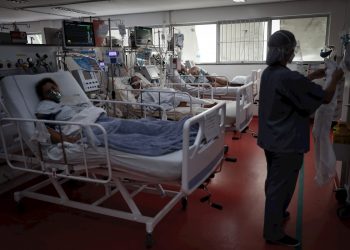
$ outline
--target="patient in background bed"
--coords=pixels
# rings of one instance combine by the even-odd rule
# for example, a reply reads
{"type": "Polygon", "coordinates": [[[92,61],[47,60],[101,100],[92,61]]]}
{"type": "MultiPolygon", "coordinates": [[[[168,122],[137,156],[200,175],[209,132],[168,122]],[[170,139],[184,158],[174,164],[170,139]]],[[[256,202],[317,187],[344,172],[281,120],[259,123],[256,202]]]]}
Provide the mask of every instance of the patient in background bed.
{"type": "Polygon", "coordinates": [[[196,83],[209,83],[214,87],[221,87],[226,86],[230,83],[227,80],[222,77],[210,76],[209,76],[208,72],[201,68],[197,66],[193,66],[195,67],[190,68],[189,73],[195,78],[193,82],[196,83]]]}
{"type": "MultiPolygon", "coordinates": [[[[94,123],[101,125],[107,132],[108,144],[110,148],[129,153],[153,156],[161,155],[173,152],[182,149],[182,133],[183,125],[188,118],[187,117],[179,121],[155,120],[142,119],[138,120],[128,120],[108,117],[100,108],[95,107],[90,104],[66,105],[61,103],[61,94],[58,85],[50,78],[45,78],[38,82],[36,86],[36,91],[40,101],[36,111],[36,115],[39,119],[82,122],[83,124],[94,123]]],[[[52,126],[48,126],[48,130],[54,143],[65,141],[73,143],[80,139],[79,134],[79,126],[77,130],[68,132],[62,136],[57,128],[52,126]]],[[[103,146],[104,141],[102,131],[96,128],[92,128],[92,133],[95,145],[99,146],[103,146]]],[[[190,145],[194,142],[195,137],[197,133],[197,128],[192,128],[190,134],[190,145]]],[[[83,130],[83,136],[87,136],[87,131],[83,130]]]]}
{"type": "Polygon", "coordinates": [[[186,107],[191,104],[201,104],[204,108],[208,108],[213,107],[217,103],[193,97],[190,98],[187,94],[183,94],[179,92],[172,88],[166,88],[152,87],[146,83],[139,77],[135,75],[130,78],[130,84],[133,89],[145,89],[142,93],[142,99],[140,95],[140,91],[136,91],[133,93],[139,102],[153,104],[159,104],[166,108],[171,109],[175,107],[186,107]],[[159,93],[160,92],[152,92],[155,91],[167,91],[159,93]],[[146,91],[150,89],[152,91],[146,91]]]}

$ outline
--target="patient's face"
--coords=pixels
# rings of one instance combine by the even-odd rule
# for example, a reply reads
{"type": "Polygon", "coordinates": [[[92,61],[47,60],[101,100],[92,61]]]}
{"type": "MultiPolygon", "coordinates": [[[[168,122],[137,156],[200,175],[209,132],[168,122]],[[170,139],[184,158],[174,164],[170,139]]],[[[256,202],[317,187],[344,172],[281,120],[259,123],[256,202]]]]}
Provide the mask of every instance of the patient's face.
{"type": "Polygon", "coordinates": [[[60,95],[60,91],[58,87],[58,86],[51,82],[48,82],[42,86],[42,91],[44,99],[49,100],[56,101],[54,102],[59,102],[59,98],[61,94],[60,95]]]}
{"type": "Polygon", "coordinates": [[[139,89],[142,88],[141,80],[142,79],[137,76],[133,76],[132,78],[131,76],[131,81],[130,85],[135,89],[139,89]]]}
{"type": "Polygon", "coordinates": [[[197,67],[195,66],[190,69],[190,74],[196,76],[200,74],[200,69],[197,67]]]}

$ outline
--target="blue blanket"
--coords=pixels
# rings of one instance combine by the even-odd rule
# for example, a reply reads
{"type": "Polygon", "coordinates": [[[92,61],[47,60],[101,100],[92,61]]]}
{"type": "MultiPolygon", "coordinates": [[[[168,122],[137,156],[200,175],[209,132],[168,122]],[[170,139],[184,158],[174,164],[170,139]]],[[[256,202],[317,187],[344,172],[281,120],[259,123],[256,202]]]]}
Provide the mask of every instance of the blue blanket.
{"type": "MultiPolygon", "coordinates": [[[[99,124],[104,127],[108,135],[108,143],[110,148],[121,151],[140,155],[153,156],[157,156],[167,154],[182,149],[183,127],[184,123],[190,117],[186,117],[179,121],[155,120],[144,119],[134,120],[130,120],[111,118],[102,115],[95,123],[99,124]]],[[[100,130],[94,129],[93,132],[97,139],[99,146],[104,146],[103,140],[103,136],[100,130]]],[[[190,146],[194,142],[198,129],[197,125],[190,129],[190,146]]]]}

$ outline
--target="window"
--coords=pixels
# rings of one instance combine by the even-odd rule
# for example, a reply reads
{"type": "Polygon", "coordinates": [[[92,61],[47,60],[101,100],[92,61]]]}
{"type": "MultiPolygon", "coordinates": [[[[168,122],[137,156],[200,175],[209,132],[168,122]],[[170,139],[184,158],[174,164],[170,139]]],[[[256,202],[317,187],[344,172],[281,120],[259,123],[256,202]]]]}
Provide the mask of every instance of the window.
{"type": "Polygon", "coordinates": [[[264,61],[266,57],[266,53],[268,28],[268,21],[241,21],[239,22],[227,22],[219,24],[220,26],[220,38],[219,42],[220,50],[220,56],[219,61],[223,63],[231,62],[260,62],[264,61]]]}
{"type": "MultiPolygon", "coordinates": [[[[114,48],[118,43],[120,46],[122,42],[123,46],[129,46],[129,29],[126,29],[126,34],[124,36],[124,41],[121,36],[118,29],[112,28],[111,31],[112,44],[114,48]]],[[[106,37],[106,41],[108,41],[109,41],[109,32],[108,30],[106,37]]],[[[107,46],[109,46],[109,43],[107,42],[106,45],[107,46]]]]}
{"type": "Polygon", "coordinates": [[[299,53],[295,56],[294,61],[321,61],[322,59],[320,56],[320,51],[325,47],[327,39],[327,25],[328,19],[326,15],[322,17],[316,17],[284,19],[280,19],[272,20],[272,33],[278,30],[282,29],[291,31],[295,36],[300,46],[299,53]]]}
{"type": "Polygon", "coordinates": [[[285,29],[294,33],[300,47],[300,51],[295,57],[294,61],[319,61],[323,59],[319,56],[321,50],[325,46],[327,38],[327,28],[328,16],[323,16],[319,17],[313,17],[270,19],[255,20],[235,21],[227,21],[219,23],[219,54],[218,63],[238,63],[261,62],[265,61],[267,52],[267,42],[269,35],[269,28],[271,25],[271,34],[276,31],[281,29],[285,29]]]}
{"type": "Polygon", "coordinates": [[[27,44],[43,44],[42,38],[42,34],[40,33],[30,33],[32,34],[27,34],[27,44]]]}
{"type": "MultiPolygon", "coordinates": [[[[267,52],[267,42],[270,35],[276,31],[282,29],[289,30],[294,33],[300,47],[299,52],[295,57],[293,61],[321,61],[322,59],[319,55],[321,50],[325,47],[327,39],[328,16],[313,16],[307,17],[303,17],[283,18],[269,18],[234,21],[223,21],[218,23],[206,24],[180,25],[172,26],[174,30],[170,31],[169,27],[153,27],[153,46],[157,52],[159,47],[164,52],[170,48],[167,44],[171,40],[170,33],[180,33],[184,35],[181,57],[182,61],[188,60],[197,63],[265,63],[267,52]]],[[[121,41],[121,37],[117,29],[112,29],[112,36],[121,41]]],[[[129,29],[124,39],[124,46],[128,46],[129,29]]]]}
{"type": "Polygon", "coordinates": [[[181,57],[183,61],[189,60],[198,63],[216,63],[216,24],[200,24],[202,25],[179,26],[175,26],[174,28],[175,33],[182,33],[184,36],[184,46],[182,50],[182,55],[181,57]]]}
{"type": "Polygon", "coordinates": [[[166,27],[162,28],[153,28],[153,46],[157,47],[161,46],[159,47],[166,49],[167,45],[167,41],[170,40],[169,35],[169,27],[166,27]]]}

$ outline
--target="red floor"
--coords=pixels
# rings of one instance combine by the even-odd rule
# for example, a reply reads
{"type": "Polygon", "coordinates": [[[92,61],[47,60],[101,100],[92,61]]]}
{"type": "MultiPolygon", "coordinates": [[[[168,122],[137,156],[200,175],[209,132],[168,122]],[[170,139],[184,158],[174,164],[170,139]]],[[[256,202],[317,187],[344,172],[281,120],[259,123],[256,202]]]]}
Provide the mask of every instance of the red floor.
{"type": "MultiPolygon", "coordinates": [[[[187,210],[183,211],[180,204],[173,208],[169,214],[156,226],[153,235],[155,241],[154,250],[176,249],[188,250],[192,249],[209,250],[223,249],[227,250],[242,249],[256,250],[267,249],[277,250],[285,247],[267,245],[262,237],[262,232],[264,197],[265,162],[263,151],[256,146],[256,139],[249,134],[243,134],[241,140],[231,140],[232,133],[228,133],[226,141],[229,146],[229,155],[237,156],[238,163],[225,162],[221,173],[216,175],[209,187],[213,195],[212,201],[222,205],[224,210],[219,210],[199,201],[205,194],[203,190],[198,190],[190,196],[187,210]]],[[[15,210],[12,192],[0,196],[0,249],[7,250],[35,250],[82,249],[86,250],[95,249],[145,249],[145,226],[142,224],[81,211],[30,199],[24,199],[25,211],[21,213],[15,210]]],[[[350,221],[340,221],[335,213],[338,205],[334,195],[332,182],[323,187],[318,187],[313,180],[314,174],[313,155],[310,153],[305,156],[305,181],[303,189],[303,199],[298,199],[298,187],[290,207],[291,218],[286,224],[286,232],[293,236],[298,231],[302,236],[302,246],[297,249],[312,250],[343,250],[350,249],[350,221]],[[298,215],[298,206],[300,211],[301,205],[298,201],[302,201],[302,223],[297,227],[298,215]]],[[[157,206],[165,201],[158,197],[154,198],[144,194],[140,199],[143,205],[143,212],[152,214],[157,206]]],[[[88,200],[95,186],[79,187],[79,192],[72,191],[73,196],[88,200]]],[[[119,202],[118,200],[108,201],[106,205],[111,207],[119,202]]],[[[253,121],[252,128],[256,130],[256,121],[253,121]]]]}

